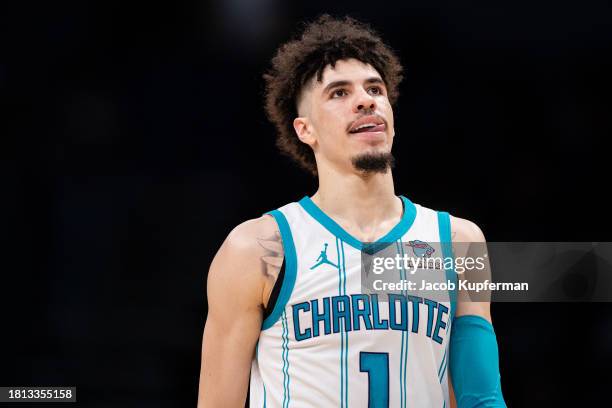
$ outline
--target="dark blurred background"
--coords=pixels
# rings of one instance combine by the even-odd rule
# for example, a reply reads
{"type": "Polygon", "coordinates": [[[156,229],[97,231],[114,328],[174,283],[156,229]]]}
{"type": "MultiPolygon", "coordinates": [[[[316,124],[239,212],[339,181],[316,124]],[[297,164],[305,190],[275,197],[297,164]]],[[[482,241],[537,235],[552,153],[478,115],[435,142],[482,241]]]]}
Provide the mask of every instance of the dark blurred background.
{"type": "MultiPolygon", "coordinates": [[[[316,191],[316,182],[275,152],[274,131],[263,113],[261,77],[277,47],[296,33],[300,21],[312,19],[324,11],[337,16],[348,14],[371,24],[398,53],[407,71],[396,110],[396,191],[421,204],[477,222],[489,241],[609,241],[609,204],[605,196],[610,162],[606,141],[611,134],[612,6],[608,1],[473,1],[349,2],[343,1],[221,0],[212,2],[6,2],[2,7],[3,46],[0,62],[0,97],[2,109],[2,267],[0,385],[75,385],[80,407],[195,407],[200,363],[201,336],[206,316],[205,279],[211,259],[229,231],[238,223],[316,191]],[[429,180],[440,181],[443,188],[432,189],[429,180]]],[[[594,406],[608,401],[612,355],[612,308],[609,303],[521,304],[493,304],[493,316],[499,343],[503,390],[510,407],[594,406]]]]}

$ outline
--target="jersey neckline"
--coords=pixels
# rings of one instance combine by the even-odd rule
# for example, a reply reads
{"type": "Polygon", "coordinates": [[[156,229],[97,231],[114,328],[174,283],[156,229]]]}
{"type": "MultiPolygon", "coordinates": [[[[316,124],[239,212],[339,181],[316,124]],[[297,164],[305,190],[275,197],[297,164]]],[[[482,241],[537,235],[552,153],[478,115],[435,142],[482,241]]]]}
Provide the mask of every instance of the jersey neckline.
{"type": "Polygon", "coordinates": [[[376,252],[393,243],[403,236],[411,227],[416,217],[416,206],[407,198],[401,195],[397,196],[402,200],[404,207],[404,211],[400,220],[390,231],[376,241],[365,243],[356,238],[345,230],[313,202],[309,196],[305,196],[298,202],[306,212],[331,233],[357,249],[369,252],[376,252]]]}

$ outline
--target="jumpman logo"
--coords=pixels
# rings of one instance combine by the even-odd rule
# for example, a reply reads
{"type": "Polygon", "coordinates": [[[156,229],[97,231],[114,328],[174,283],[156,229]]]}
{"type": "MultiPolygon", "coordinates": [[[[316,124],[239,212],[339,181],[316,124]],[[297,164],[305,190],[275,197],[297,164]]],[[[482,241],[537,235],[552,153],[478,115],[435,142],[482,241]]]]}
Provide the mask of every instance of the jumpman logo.
{"type": "Polygon", "coordinates": [[[318,267],[323,264],[328,264],[334,267],[338,266],[327,259],[327,253],[326,253],[328,245],[327,243],[324,243],[324,247],[316,261],[314,262],[318,262],[309,269],[312,270],[318,267]]]}

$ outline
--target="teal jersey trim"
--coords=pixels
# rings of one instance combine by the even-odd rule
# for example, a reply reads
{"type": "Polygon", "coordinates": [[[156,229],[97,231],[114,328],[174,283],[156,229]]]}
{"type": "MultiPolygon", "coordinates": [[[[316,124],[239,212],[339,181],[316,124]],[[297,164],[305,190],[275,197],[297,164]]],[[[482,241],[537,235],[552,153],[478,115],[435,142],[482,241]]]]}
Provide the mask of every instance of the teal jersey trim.
{"type": "MultiPolygon", "coordinates": [[[[454,256],[452,248],[451,228],[450,217],[449,213],[438,211],[438,220],[440,239],[442,248],[443,256],[445,259],[449,258],[453,260],[453,266],[454,264],[454,256]]],[[[451,305],[450,315],[450,320],[454,317],[456,309],[457,289],[449,291],[449,297],[451,305]]],[[[454,266],[450,268],[446,268],[446,277],[447,281],[455,283],[455,287],[457,287],[457,274],[455,274],[454,266]]]]}
{"type": "MultiPolygon", "coordinates": [[[[407,371],[407,361],[409,349],[409,336],[408,327],[406,327],[406,331],[402,330],[402,343],[401,352],[402,350],[400,365],[400,381],[401,393],[400,397],[401,407],[405,408],[407,404],[407,389],[406,385],[407,371]],[[403,368],[403,374],[402,371],[402,366],[403,368]]],[[[400,238],[396,243],[398,252],[402,258],[405,256],[403,240],[400,238]]],[[[402,265],[400,272],[401,279],[406,279],[406,272],[402,265]]],[[[406,289],[401,292],[406,296],[408,293],[406,289]]],[[[407,309],[405,313],[408,313],[407,309]]]]}
{"type": "Polygon", "coordinates": [[[282,342],[283,376],[283,384],[284,388],[283,397],[283,408],[288,408],[290,403],[290,387],[289,364],[289,349],[288,345],[289,341],[288,336],[288,326],[287,321],[286,314],[283,310],[282,317],[282,330],[283,328],[282,338],[283,342],[282,342]]]}
{"type": "MultiPolygon", "coordinates": [[[[340,326],[340,337],[341,341],[340,348],[340,403],[341,401],[340,407],[343,408],[348,407],[348,333],[346,320],[343,320],[340,326]]],[[[346,273],[345,260],[344,243],[340,238],[336,237],[336,245],[338,264],[338,292],[339,296],[346,296],[346,273]]]]}
{"type": "MultiPolygon", "coordinates": [[[[405,390],[404,383],[404,357],[405,349],[404,351],[405,339],[405,335],[407,331],[402,330],[401,335],[400,361],[400,373],[399,377],[400,399],[400,408],[403,408],[405,405],[405,398],[404,394],[405,390]]],[[[399,272],[400,276],[400,280],[405,280],[404,269],[402,266],[399,272]]],[[[396,253],[400,254],[401,250],[400,247],[400,243],[396,242],[396,253]]],[[[401,292],[404,294],[406,293],[403,291],[401,292]]]]}
{"type": "Polygon", "coordinates": [[[315,204],[310,197],[305,196],[298,202],[310,215],[330,232],[337,237],[357,249],[369,253],[377,252],[392,244],[398,239],[405,234],[412,225],[416,216],[416,207],[409,199],[403,196],[399,196],[403,202],[404,208],[404,212],[398,224],[385,235],[373,243],[367,245],[356,238],[347,232],[315,204]]]}
{"type": "MultiPolygon", "coordinates": [[[[348,349],[349,345],[348,338],[347,322],[346,319],[343,322],[345,342],[344,359],[344,398],[345,406],[349,407],[348,400],[348,349]]],[[[346,268],[345,263],[344,242],[340,241],[341,246],[342,258],[342,264],[343,286],[343,295],[347,297],[346,288],[346,268]]]]}
{"type": "MultiPolygon", "coordinates": [[[[450,339],[447,343],[444,355],[438,371],[438,373],[440,384],[443,380],[445,376],[448,364],[448,351],[450,348],[450,339]]],[[[447,338],[451,339],[450,338],[451,334],[451,328],[453,321],[453,319],[449,318],[447,326],[447,338]]]]}
{"type": "MultiPolygon", "coordinates": [[[[440,368],[441,370],[439,374],[439,378],[440,384],[445,375],[448,362],[448,360],[446,359],[444,359],[440,368]]],[[[445,356],[446,358],[446,353],[445,356]]]]}
{"type": "Polygon", "coordinates": [[[443,374],[444,372],[442,368],[445,366],[446,359],[448,348],[446,348],[443,357],[438,371],[438,375],[441,382],[442,380],[443,374]]]}
{"type": "MultiPolygon", "coordinates": [[[[341,325],[340,330],[340,390],[340,408],[344,408],[344,337],[343,328],[341,325]]],[[[342,262],[340,254],[340,239],[336,237],[337,262],[338,272],[338,295],[341,296],[342,294],[342,262]]]]}
{"type": "Polygon", "coordinates": [[[295,283],[297,271],[297,260],[295,246],[289,225],[284,215],[278,209],[265,213],[273,216],[278,225],[284,249],[285,263],[285,272],[284,277],[279,295],[272,311],[268,317],[263,321],[262,330],[265,330],[271,327],[279,320],[292,293],[295,283]]]}

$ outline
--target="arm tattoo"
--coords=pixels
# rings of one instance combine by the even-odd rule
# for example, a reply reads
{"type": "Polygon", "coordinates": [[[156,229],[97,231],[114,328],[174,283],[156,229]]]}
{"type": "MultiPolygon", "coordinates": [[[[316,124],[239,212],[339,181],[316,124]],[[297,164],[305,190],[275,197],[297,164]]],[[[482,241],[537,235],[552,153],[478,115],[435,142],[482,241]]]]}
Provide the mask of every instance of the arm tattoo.
{"type": "Polygon", "coordinates": [[[282,239],[278,230],[275,230],[272,236],[262,238],[256,238],[259,244],[265,251],[264,255],[260,257],[264,265],[263,269],[264,273],[267,278],[272,278],[276,279],[282,265],[284,257],[284,251],[282,243],[282,239]]]}

